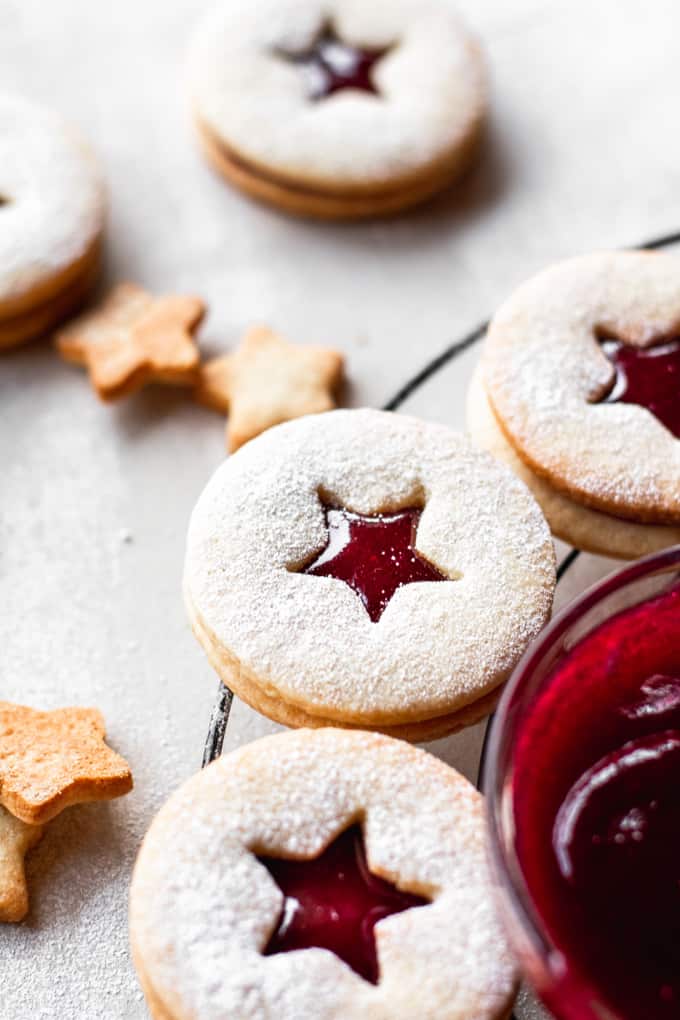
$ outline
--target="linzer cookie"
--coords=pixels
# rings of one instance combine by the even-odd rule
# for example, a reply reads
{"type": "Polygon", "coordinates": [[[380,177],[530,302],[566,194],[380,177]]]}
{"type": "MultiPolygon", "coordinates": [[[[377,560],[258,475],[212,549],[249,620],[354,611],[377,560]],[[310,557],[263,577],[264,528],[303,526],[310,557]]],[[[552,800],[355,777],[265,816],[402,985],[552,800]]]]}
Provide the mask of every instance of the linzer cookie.
{"type": "Polygon", "coordinates": [[[680,526],[642,524],[616,517],[578,503],[565,493],[553,487],[547,479],[538,475],[522,459],[503,431],[492,409],[484,387],[481,366],[477,367],[469,388],[467,402],[467,422],[470,433],[476,444],[507,464],[527,485],[540,505],[553,533],[573,546],[593,553],[626,559],[639,558],[680,542],[680,526]]]}
{"type": "Polygon", "coordinates": [[[106,204],[104,183],[94,155],[77,131],[57,114],[14,96],[0,94],[0,348],[13,346],[46,332],[83,304],[97,277],[106,204]]]}
{"type": "Polygon", "coordinates": [[[114,400],[132,393],[150,382],[187,386],[195,384],[198,378],[200,357],[193,334],[203,317],[205,306],[199,298],[188,296],[173,296],[154,297],[135,284],[123,283],[118,285],[95,307],[84,312],[56,334],[57,349],[65,359],[87,367],[92,385],[102,400],[114,400]]]}
{"type": "Polygon", "coordinates": [[[277,426],[248,444],[218,469],[197,504],[190,524],[185,572],[185,598],[194,631],[223,681],[257,710],[291,726],[339,725],[376,728],[411,740],[434,738],[478,720],[492,709],[504,680],[549,614],[555,580],[553,547],[545,520],[526,487],[507,470],[455,432],[404,416],[366,410],[329,412],[277,426]]]}
{"type": "Polygon", "coordinates": [[[460,774],[425,752],[380,735],[325,728],[267,737],[223,757],[187,782],[161,810],[146,836],[135,869],[131,890],[130,921],[133,957],[154,1020],[222,1020],[226,1017],[285,1020],[377,1017],[392,1020],[500,1020],[508,1015],[516,988],[516,966],[495,915],[485,856],[485,828],[482,798],[460,774]]]}
{"type": "Polygon", "coordinates": [[[67,708],[44,712],[6,702],[0,702],[0,922],[21,921],[29,908],[24,869],[24,856],[43,836],[45,825],[64,809],[75,804],[117,798],[132,790],[132,776],[127,762],[104,744],[105,729],[102,715],[95,709],[67,708]]]}
{"type": "Polygon", "coordinates": [[[335,406],[334,396],[342,380],[343,356],[334,350],[313,346],[299,346],[291,344],[266,327],[255,327],[248,331],[237,351],[214,359],[203,365],[195,394],[200,402],[229,416],[227,428],[227,445],[231,452],[268,428],[303,415],[330,410],[335,406]]]}
{"type": "Polygon", "coordinates": [[[544,271],[520,287],[492,319],[483,356],[481,386],[474,382],[469,401],[469,424],[475,440],[518,468],[543,506],[555,533],[582,548],[627,558],[678,542],[680,521],[680,423],[678,395],[680,376],[680,260],[673,256],[647,252],[611,252],[574,258],[544,271]]]}
{"type": "Polygon", "coordinates": [[[240,0],[220,4],[200,25],[191,48],[189,65],[194,111],[202,146],[209,161],[227,180],[254,197],[293,213],[326,218],[355,218],[391,213],[424,200],[450,183],[467,168],[478,146],[487,104],[485,74],[479,50],[445,0],[405,0],[377,4],[354,0],[240,0]]]}

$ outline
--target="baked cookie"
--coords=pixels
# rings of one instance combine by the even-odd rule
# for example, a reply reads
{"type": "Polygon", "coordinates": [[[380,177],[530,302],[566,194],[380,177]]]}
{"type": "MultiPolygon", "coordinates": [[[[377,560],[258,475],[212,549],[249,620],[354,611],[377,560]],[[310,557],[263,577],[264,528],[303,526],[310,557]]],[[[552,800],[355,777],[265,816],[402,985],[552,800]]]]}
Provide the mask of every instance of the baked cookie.
{"type": "Polygon", "coordinates": [[[24,869],[24,856],[43,836],[45,825],[68,806],[91,801],[107,800],[127,794],[132,789],[132,777],[127,762],[104,744],[105,730],[102,714],[94,709],[70,708],[44,711],[0,701],[0,922],[19,922],[28,912],[28,894],[24,869]]]}
{"type": "Polygon", "coordinates": [[[496,918],[485,857],[485,828],[482,798],[464,778],[433,756],[382,735],[326,729],[269,736],[223,757],[184,784],[163,807],[146,835],[133,875],[130,905],[131,944],[138,973],[154,1020],[224,1019],[257,1020],[275,1016],[282,1020],[356,1020],[494,1020],[508,1015],[516,988],[516,967],[496,918]]]}
{"type": "Polygon", "coordinates": [[[20,343],[45,332],[81,306],[97,277],[106,206],[105,188],[95,157],[78,133],[58,115],[15,96],[0,94],[0,349],[20,343]]]}
{"type": "Polygon", "coordinates": [[[195,391],[196,398],[205,405],[229,416],[227,428],[227,446],[231,452],[270,427],[306,414],[318,413],[335,408],[334,395],[342,381],[344,358],[338,351],[314,346],[297,346],[289,343],[266,327],[255,327],[248,331],[237,351],[214,359],[204,364],[195,391]]]}
{"type": "Polygon", "coordinates": [[[527,489],[506,469],[453,431],[404,416],[371,410],[333,411],[278,426],[249,443],[217,470],[194,510],[189,531],[185,573],[185,598],[194,631],[223,681],[256,710],[291,726],[336,724],[377,729],[409,739],[429,739],[477,721],[492,709],[504,680],[549,615],[555,581],[554,553],[547,523],[527,489]]]}
{"type": "Polygon", "coordinates": [[[531,471],[578,505],[638,524],[680,525],[680,330],[680,259],[667,254],[638,251],[598,253],[572,259],[545,270],[519,288],[495,315],[489,328],[483,359],[484,386],[496,419],[511,446],[531,471]]]}
{"type": "Polygon", "coordinates": [[[104,744],[105,730],[103,717],[97,709],[71,708],[43,711],[0,701],[0,804],[20,820],[33,825],[47,822],[69,805],[97,800],[108,800],[125,794],[132,789],[132,776],[127,762],[104,744]]]}
{"type": "Polygon", "coordinates": [[[325,218],[357,218],[391,213],[422,201],[450,183],[467,168],[478,146],[487,103],[485,73],[478,47],[461,25],[447,0],[396,0],[371,4],[360,0],[241,0],[220,4],[199,26],[191,47],[189,65],[194,112],[204,153],[220,174],[249,195],[292,213],[325,218]]]}
{"type": "Polygon", "coordinates": [[[40,840],[44,832],[44,826],[27,824],[14,816],[0,805],[0,922],[6,923],[22,921],[28,911],[29,902],[24,863],[25,856],[40,840]]]}
{"type": "Polygon", "coordinates": [[[538,475],[523,461],[502,430],[491,407],[484,386],[480,365],[474,373],[468,392],[467,405],[467,424],[471,437],[476,444],[507,464],[527,485],[540,505],[554,535],[577,548],[596,554],[627,559],[635,559],[675,544],[680,544],[680,527],[640,524],[588,508],[553,487],[548,480],[538,475]]]}
{"type": "Polygon", "coordinates": [[[115,400],[135,392],[150,382],[187,386],[195,384],[199,376],[200,356],[193,335],[205,312],[205,304],[198,297],[170,295],[156,298],[135,284],[121,283],[112,289],[100,303],[88,310],[57,332],[55,339],[58,350],[64,359],[87,367],[93,388],[103,400],[115,400]]]}

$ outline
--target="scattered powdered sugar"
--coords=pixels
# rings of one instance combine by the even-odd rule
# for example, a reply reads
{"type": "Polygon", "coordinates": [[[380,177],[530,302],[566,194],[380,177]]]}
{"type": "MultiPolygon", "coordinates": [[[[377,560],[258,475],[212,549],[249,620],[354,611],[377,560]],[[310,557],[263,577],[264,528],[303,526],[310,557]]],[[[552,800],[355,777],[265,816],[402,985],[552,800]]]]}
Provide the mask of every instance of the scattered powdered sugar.
{"type": "Polygon", "coordinates": [[[134,874],[131,896],[131,928],[137,959],[152,990],[178,1019],[218,1020],[232,1015],[240,1020],[358,1017],[390,1019],[437,1016],[440,1020],[489,1020],[505,1015],[515,989],[515,965],[495,916],[485,858],[482,797],[458,773],[423,751],[380,735],[324,729],[291,732],[260,740],[221,759],[185,784],[163,808],[147,835],[134,874]],[[265,957],[261,955],[277,922],[281,906],[281,893],[254,854],[313,857],[355,820],[362,820],[370,869],[403,888],[432,898],[432,903],[382,920],[375,928],[381,974],[378,986],[368,984],[329,951],[310,949],[265,957]]]}
{"type": "Polygon", "coordinates": [[[238,0],[215,8],[200,25],[191,46],[189,66],[190,81],[197,117],[220,141],[242,159],[293,180],[336,190],[346,186],[383,187],[396,179],[427,173],[433,164],[464,147],[478,129],[486,107],[486,86],[483,64],[477,48],[447,2],[440,0],[397,0],[379,5],[358,0],[238,0]],[[310,101],[301,68],[279,54],[306,51],[329,19],[344,42],[366,48],[394,47],[372,69],[379,96],[348,89],[319,101],[310,101]]]}
{"type": "Polygon", "coordinates": [[[546,475],[554,486],[593,507],[628,518],[680,524],[680,443],[647,409],[631,404],[597,404],[611,384],[615,371],[595,340],[600,329],[638,347],[677,331],[680,314],[680,259],[668,254],[645,252],[608,252],[573,258],[545,270],[520,287],[497,313],[490,326],[484,356],[484,380],[494,410],[516,448],[539,473],[546,475]]]}
{"type": "Polygon", "coordinates": [[[18,298],[67,268],[88,251],[102,230],[106,204],[104,183],[92,152],[71,126],[58,115],[19,98],[2,94],[0,98],[0,269],[0,302],[18,298]]]}
{"type": "Polygon", "coordinates": [[[529,491],[512,473],[451,429],[375,410],[352,410],[310,416],[275,428],[248,444],[219,468],[200,497],[190,524],[185,571],[185,591],[190,610],[207,633],[267,692],[310,711],[346,722],[395,724],[449,713],[482,697],[502,682],[549,615],[555,581],[554,554],[547,524],[529,491]],[[342,581],[295,572],[325,546],[327,535],[322,499],[366,515],[424,504],[416,539],[417,550],[454,581],[411,583],[398,589],[377,623],[372,623],[357,595],[342,581]]]}

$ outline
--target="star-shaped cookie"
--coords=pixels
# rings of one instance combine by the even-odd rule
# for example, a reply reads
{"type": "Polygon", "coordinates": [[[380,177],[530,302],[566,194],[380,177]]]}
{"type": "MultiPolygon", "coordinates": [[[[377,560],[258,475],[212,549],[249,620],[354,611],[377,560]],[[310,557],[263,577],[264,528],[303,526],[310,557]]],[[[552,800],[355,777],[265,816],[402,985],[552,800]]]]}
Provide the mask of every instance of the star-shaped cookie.
{"type": "Polygon", "coordinates": [[[111,799],[127,793],[132,787],[132,776],[127,762],[104,744],[105,728],[102,714],[95,709],[67,708],[44,712],[0,701],[0,804],[20,820],[32,825],[47,822],[69,805],[95,800],[111,799]]]}
{"type": "Polygon", "coordinates": [[[87,366],[93,386],[103,400],[114,400],[138,390],[150,381],[187,386],[196,383],[201,359],[192,334],[204,315],[205,306],[199,298],[188,296],[154,297],[135,284],[123,283],[114,288],[100,304],[79,316],[58,332],[55,337],[58,350],[66,360],[87,366]]]}
{"type": "Polygon", "coordinates": [[[44,827],[40,825],[27,825],[0,806],[0,922],[19,922],[24,918],[28,910],[28,893],[25,876],[24,859],[27,852],[38,843],[44,833],[44,827]]]}
{"type": "Polygon", "coordinates": [[[246,442],[272,426],[304,415],[326,411],[335,407],[334,393],[342,379],[344,360],[342,355],[334,350],[311,346],[292,345],[267,327],[254,327],[247,332],[238,350],[210,361],[202,367],[200,379],[195,391],[197,399],[211,408],[228,414],[227,443],[229,451],[233,452],[246,442]]]}

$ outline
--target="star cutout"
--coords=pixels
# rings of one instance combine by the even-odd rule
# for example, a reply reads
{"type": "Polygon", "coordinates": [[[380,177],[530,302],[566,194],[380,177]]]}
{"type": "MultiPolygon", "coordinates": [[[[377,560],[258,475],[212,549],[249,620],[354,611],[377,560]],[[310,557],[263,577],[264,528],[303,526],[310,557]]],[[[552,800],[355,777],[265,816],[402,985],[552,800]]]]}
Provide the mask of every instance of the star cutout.
{"type": "Polygon", "coordinates": [[[419,508],[409,508],[395,513],[366,516],[341,508],[326,506],[325,510],[328,533],[327,547],[301,572],[309,575],[335,578],[344,582],[359,596],[372,622],[378,622],[395,592],[404,585],[415,582],[447,581],[451,580],[417,552],[415,544],[418,523],[422,512],[419,508]]]}
{"type": "Polygon", "coordinates": [[[44,833],[44,827],[39,825],[27,825],[0,806],[0,922],[20,922],[28,912],[28,892],[25,875],[24,858],[28,851],[38,843],[44,833]]]}
{"type": "Polygon", "coordinates": [[[247,332],[237,352],[216,358],[203,366],[195,393],[198,400],[213,409],[228,414],[227,443],[229,451],[233,452],[246,442],[272,426],[305,415],[326,411],[335,407],[334,393],[341,383],[344,357],[334,350],[311,346],[292,345],[266,327],[255,327],[247,332]]]}
{"type": "Polygon", "coordinates": [[[373,79],[373,67],[391,50],[391,46],[377,48],[358,47],[343,41],[331,24],[327,22],[307,49],[295,51],[278,49],[277,53],[280,57],[296,65],[303,75],[309,98],[316,101],[346,89],[360,90],[375,95],[381,95],[373,79]]]}
{"type": "Polygon", "coordinates": [[[102,714],[95,709],[67,708],[44,712],[0,701],[0,804],[20,820],[33,825],[47,822],[69,805],[95,800],[111,799],[129,792],[132,787],[132,779],[128,763],[104,744],[105,729],[102,714]]]}
{"type": "Polygon", "coordinates": [[[346,963],[366,981],[377,984],[380,977],[374,929],[379,920],[412,908],[426,905],[430,901],[417,895],[401,891],[393,884],[371,873],[367,863],[361,826],[355,825],[345,831],[316,858],[309,860],[289,860],[262,856],[258,858],[266,867],[283,894],[284,902],[278,924],[265,950],[267,955],[314,947],[328,949],[346,963]]]}
{"type": "Polygon", "coordinates": [[[149,382],[190,385],[196,381],[200,362],[199,353],[192,335],[206,311],[203,302],[196,297],[176,296],[154,297],[134,284],[124,283],[115,287],[99,305],[77,317],[55,335],[58,350],[66,360],[85,365],[89,371],[91,383],[103,400],[114,400],[138,390],[149,382]]]}
{"type": "Polygon", "coordinates": [[[616,372],[613,388],[601,401],[605,403],[623,403],[634,404],[647,408],[675,437],[680,438],[680,339],[663,339],[648,347],[640,348],[624,343],[617,339],[603,336],[599,339],[604,353],[615,366],[616,372]]]}

